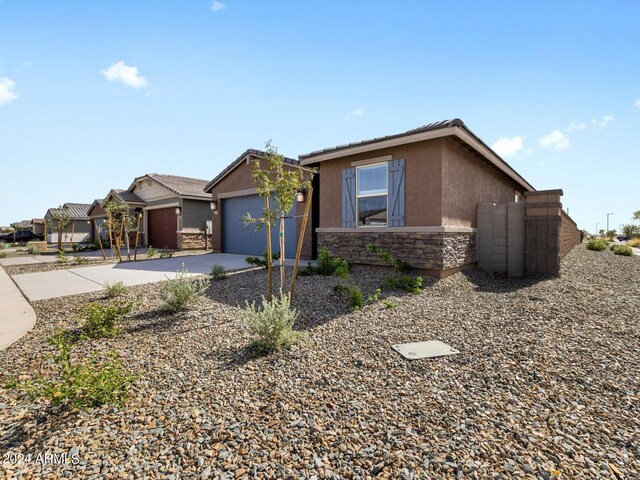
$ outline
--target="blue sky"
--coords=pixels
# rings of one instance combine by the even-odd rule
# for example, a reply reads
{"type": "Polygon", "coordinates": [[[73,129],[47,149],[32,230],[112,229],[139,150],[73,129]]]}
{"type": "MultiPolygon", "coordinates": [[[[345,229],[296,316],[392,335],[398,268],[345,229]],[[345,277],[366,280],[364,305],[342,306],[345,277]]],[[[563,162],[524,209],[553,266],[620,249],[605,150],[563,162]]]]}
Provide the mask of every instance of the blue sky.
{"type": "Polygon", "coordinates": [[[287,157],[330,146],[400,132],[434,121],[459,117],[538,189],[564,188],[564,203],[581,228],[603,227],[607,212],[613,212],[612,227],[629,222],[633,210],[639,209],[640,153],[640,2],[342,2],[241,2],[237,1],[37,2],[0,0],[0,224],[44,215],[47,208],[66,202],[90,202],[114,188],[127,188],[134,177],[151,171],[210,179],[248,147],[259,148],[270,138],[287,157]]]}

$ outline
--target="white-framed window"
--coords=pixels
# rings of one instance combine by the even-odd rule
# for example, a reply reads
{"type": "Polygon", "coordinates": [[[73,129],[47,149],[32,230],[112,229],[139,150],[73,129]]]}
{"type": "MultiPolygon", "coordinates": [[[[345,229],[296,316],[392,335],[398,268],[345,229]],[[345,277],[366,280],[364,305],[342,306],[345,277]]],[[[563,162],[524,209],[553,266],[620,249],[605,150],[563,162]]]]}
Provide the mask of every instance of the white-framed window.
{"type": "Polygon", "coordinates": [[[388,164],[385,162],[376,164],[361,166],[356,168],[356,204],[357,226],[387,226],[388,174],[388,164]]]}

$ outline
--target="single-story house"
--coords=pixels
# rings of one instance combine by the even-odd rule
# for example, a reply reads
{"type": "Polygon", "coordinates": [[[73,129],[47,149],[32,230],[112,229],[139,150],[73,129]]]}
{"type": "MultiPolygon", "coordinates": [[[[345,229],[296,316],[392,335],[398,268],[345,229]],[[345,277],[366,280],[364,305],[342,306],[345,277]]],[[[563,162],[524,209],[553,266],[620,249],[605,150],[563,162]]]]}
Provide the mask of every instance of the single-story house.
{"type": "Polygon", "coordinates": [[[32,230],[35,235],[44,235],[44,224],[45,220],[42,218],[34,218],[32,219],[31,220],[31,226],[32,230]]]}
{"type": "MultiPolygon", "coordinates": [[[[259,196],[251,174],[251,164],[256,161],[261,161],[266,154],[263,150],[248,149],[239,156],[205,186],[204,191],[210,194],[212,219],[212,251],[259,256],[265,252],[267,243],[264,229],[256,230],[256,226],[252,224],[246,225],[242,218],[248,213],[254,218],[263,217],[265,199],[259,196]]],[[[296,201],[285,221],[285,257],[290,258],[296,257],[297,241],[301,228],[304,203],[296,201]]],[[[308,259],[312,258],[312,222],[308,221],[302,253],[302,258],[308,259]]],[[[278,225],[274,225],[271,232],[273,253],[280,252],[278,225]]],[[[297,160],[285,157],[285,165],[289,168],[300,168],[297,160]]],[[[274,208],[274,203],[271,199],[270,207],[274,208]]]]}
{"type": "Polygon", "coordinates": [[[90,218],[88,212],[92,204],[74,203],[64,203],[61,207],[48,209],[44,218],[46,226],[46,239],[48,243],[57,243],[59,234],[58,225],[54,217],[56,213],[60,212],[70,219],[70,223],[65,227],[62,238],[62,243],[82,243],[91,241],[91,231],[90,218]]]}
{"type": "Polygon", "coordinates": [[[479,203],[488,202],[502,203],[524,201],[524,194],[536,190],[459,119],[426,125],[403,133],[328,148],[299,156],[299,165],[318,168],[319,185],[314,194],[319,203],[314,220],[313,245],[327,248],[333,254],[357,263],[381,264],[376,255],[368,252],[366,246],[370,243],[386,249],[412,266],[437,276],[445,276],[477,262],[477,208],[479,203]]]}
{"type": "MultiPolygon", "coordinates": [[[[89,211],[93,226],[92,231],[92,240],[96,242],[98,230],[103,241],[108,238],[108,229],[101,227],[107,219],[107,212],[104,207],[107,202],[121,203],[129,205],[129,215],[133,222],[133,225],[131,229],[130,244],[134,246],[135,240],[135,232],[137,225],[137,215],[142,213],[145,202],[134,193],[127,190],[117,189],[113,189],[108,192],[104,199],[96,199],[92,205],[89,211]]],[[[139,245],[144,245],[144,236],[143,223],[141,220],[139,235],[139,245]]]]}
{"type": "Polygon", "coordinates": [[[141,228],[144,234],[142,244],[158,248],[181,249],[202,249],[208,247],[207,226],[211,218],[210,196],[204,192],[207,180],[171,175],[151,173],[135,178],[127,191],[112,191],[114,196],[135,208],[142,208],[143,215],[141,228]]]}

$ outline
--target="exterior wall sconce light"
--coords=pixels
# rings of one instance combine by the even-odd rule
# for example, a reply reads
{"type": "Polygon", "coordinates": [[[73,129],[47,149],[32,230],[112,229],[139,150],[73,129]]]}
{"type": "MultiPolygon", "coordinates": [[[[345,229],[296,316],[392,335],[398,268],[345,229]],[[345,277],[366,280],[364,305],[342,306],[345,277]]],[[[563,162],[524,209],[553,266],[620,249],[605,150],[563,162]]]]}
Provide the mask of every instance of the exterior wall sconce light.
{"type": "Polygon", "coordinates": [[[210,203],[210,207],[212,211],[216,211],[217,209],[217,202],[218,201],[214,200],[210,203]]]}
{"type": "Polygon", "coordinates": [[[304,202],[305,200],[305,194],[304,190],[299,190],[296,195],[296,198],[297,202],[304,202]]]}
{"type": "Polygon", "coordinates": [[[181,207],[177,206],[175,212],[176,210],[176,215],[179,215],[177,216],[181,215],[182,210],[181,207]]]}

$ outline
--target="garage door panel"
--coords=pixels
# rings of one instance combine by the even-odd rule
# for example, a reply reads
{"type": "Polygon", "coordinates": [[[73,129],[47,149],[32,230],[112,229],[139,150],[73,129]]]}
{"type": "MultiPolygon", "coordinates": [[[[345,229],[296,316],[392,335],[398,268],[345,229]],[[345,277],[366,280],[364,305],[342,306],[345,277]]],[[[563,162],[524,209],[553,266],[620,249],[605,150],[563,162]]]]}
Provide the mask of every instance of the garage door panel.
{"type": "Polygon", "coordinates": [[[147,210],[148,220],[147,224],[148,232],[148,244],[156,248],[164,248],[177,249],[177,217],[175,211],[175,207],[161,209],[147,210]]]}
{"type": "MultiPolygon", "coordinates": [[[[223,201],[223,248],[225,252],[250,255],[261,256],[266,248],[266,233],[264,228],[256,231],[256,224],[245,225],[242,219],[248,213],[255,218],[263,217],[264,211],[264,199],[256,195],[230,198],[223,201]]],[[[296,239],[296,218],[286,218],[285,223],[285,255],[291,258],[295,256],[297,246],[296,239]]],[[[280,251],[278,232],[278,225],[274,225],[271,232],[272,236],[272,248],[274,253],[280,251]]],[[[288,216],[295,216],[295,204],[288,216]]],[[[272,199],[269,204],[273,205],[272,199]]]]}

